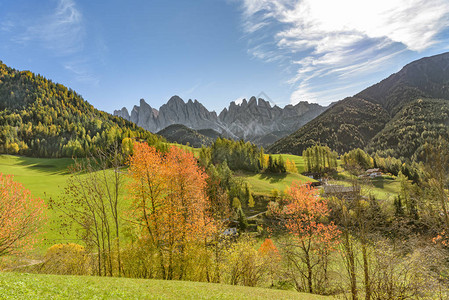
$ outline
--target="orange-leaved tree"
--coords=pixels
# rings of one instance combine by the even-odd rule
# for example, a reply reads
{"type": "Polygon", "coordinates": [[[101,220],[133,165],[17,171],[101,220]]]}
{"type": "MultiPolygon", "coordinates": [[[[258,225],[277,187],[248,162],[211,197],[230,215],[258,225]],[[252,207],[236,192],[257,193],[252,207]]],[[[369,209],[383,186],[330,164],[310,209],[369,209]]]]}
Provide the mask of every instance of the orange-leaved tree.
{"type": "Polygon", "coordinates": [[[188,260],[187,247],[197,243],[202,243],[204,239],[214,228],[207,214],[208,204],[206,196],[206,175],[198,165],[192,154],[174,146],[165,153],[161,153],[144,143],[135,143],[134,148],[134,153],[130,158],[129,174],[132,180],[129,185],[129,190],[133,200],[132,211],[132,216],[142,231],[142,238],[146,238],[151,248],[155,250],[159,267],[160,277],[167,279],[185,279],[188,260]]]}
{"type": "Polygon", "coordinates": [[[325,282],[319,282],[327,278],[327,267],[329,252],[335,249],[338,242],[338,237],[340,233],[336,226],[332,222],[328,223],[326,219],[329,214],[329,210],[325,201],[318,195],[317,190],[306,184],[293,183],[287,190],[285,194],[285,201],[284,205],[272,205],[270,208],[271,213],[278,219],[280,224],[289,234],[289,238],[282,244],[283,248],[283,253],[293,269],[289,274],[294,282],[298,290],[305,290],[311,293],[320,292],[316,289],[322,287],[325,282]],[[299,278],[296,277],[296,273],[300,274],[299,278]],[[318,268],[322,274],[318,274],[318,268]]]}
{"type": "Polygon", "coordinates": [[[0,174],[0,256],[17,253],[33,245],[37,240],[38,235],[45,218],[45,212],[46,206],[43,200],[32,197],[30,191],[24,188],[21,184],[14,181],[13,176],[0,174]]]}
{"type": "Polygon", "coordinates": [[[271,286],[274,286],[274,282],[275,276],[278,272],[279,266],[280,260],[281,262],[281,257],[277,248],[274,244],[272,240],[268,238],[266,238],[259,248],[259,254],[262,258],[271,280],[271,286]]]}

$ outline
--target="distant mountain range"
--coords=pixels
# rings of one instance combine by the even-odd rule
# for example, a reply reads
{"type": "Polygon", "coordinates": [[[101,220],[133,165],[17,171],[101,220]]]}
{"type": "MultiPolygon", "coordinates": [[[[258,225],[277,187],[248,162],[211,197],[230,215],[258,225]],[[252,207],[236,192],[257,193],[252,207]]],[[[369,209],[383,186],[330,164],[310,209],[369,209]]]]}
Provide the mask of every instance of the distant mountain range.
{"type": "Polygon", "coordinates": [[[405,66],[398,72],[352,97],[346,98],[336,103],[325,112],[295,132],[281,139],[269,147],[268,151],[275,153],[288,153],[301,154],[303,150],[312,145],[319,142],[327,145],[340,153],[356,148],[364,148],[370,152],[377,152],[398,157],[412,158],[421,152],[424,143],[440,137],[449,138],[449,52],[438,55],[420,59],[405,66]]]}
{"type": "Polygon", "coordinates": [[[218,115],[213,111],[209,111],[199,102],[190,100],[186,103],[179,96],[174,96],[157,110],[153,108],[142,99],[140,101],[140,106],[134,106],[130,114],[125,107],[120,110],[115,110],[114,114],[132,122],[143,128],[153,132],[158,132],[173,124],[180,124],[196,130],[211,129],[228,138],[249,140],[257,144],[265,146],[293,132],[326,110],[327,108],[313,103],[301,102],[295,105],[288,105],[282,108],[275,105],[271,106],[269,102],[252,96],[248,102],[245,98],[240,105],[233,102],[218,115]]]}

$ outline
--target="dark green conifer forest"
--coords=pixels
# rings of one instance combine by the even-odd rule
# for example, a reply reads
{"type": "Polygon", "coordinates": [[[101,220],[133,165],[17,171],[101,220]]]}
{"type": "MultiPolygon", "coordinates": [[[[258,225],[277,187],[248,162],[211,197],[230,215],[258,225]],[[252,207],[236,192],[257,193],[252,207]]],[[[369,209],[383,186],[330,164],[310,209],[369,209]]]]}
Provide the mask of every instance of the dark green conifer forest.
{"type": "Polygon", "coordinates": [[[132,123],[96,109],[73,90],[51,81],[40,75],[36,75],[29,71],[18,71],[0,62],[0,153],[25,155],[39,157],[64,157],[81,156],[116,143],[126,143],[128,139],[146,140],[151,144],[155,144],[163,140],[159,137],[138,127],[132,123]]]}

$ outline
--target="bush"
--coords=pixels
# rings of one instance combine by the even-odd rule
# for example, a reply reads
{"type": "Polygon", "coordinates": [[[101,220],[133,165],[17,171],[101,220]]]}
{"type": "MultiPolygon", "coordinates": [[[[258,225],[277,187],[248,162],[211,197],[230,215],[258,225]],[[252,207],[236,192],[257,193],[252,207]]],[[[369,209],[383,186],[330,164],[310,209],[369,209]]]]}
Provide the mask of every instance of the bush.
{"type": "Polygon", "coordinates": [[[67,244],[57,244],[50,247],[47,251],[44,258],[44,262],[40,271],[40,272],[45,273],[63,275],[87,275],[91,273],[91,265],[92,261],[90,257],[83,246],[73,243],[69,243],[67,244]]]}
{"type": "Polygon", "coordinates": [[[259,253],[254,247],[254,241],[248,238],[244,237],[230,247],[227,252],[226,266],[225,271],[227,279],[227,283],[234,285],[256,286],[259,283],[266,272],[266,268],[263,259],[259,253]]]}

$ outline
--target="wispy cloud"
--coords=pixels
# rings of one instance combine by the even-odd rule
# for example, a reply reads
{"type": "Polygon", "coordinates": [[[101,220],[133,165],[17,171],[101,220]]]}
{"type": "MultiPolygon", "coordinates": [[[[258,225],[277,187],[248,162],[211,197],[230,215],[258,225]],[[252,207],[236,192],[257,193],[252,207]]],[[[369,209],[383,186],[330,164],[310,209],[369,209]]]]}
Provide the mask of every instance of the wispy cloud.
{"type": "Polygon", "coordinates": [[[64,64],[64,68],[72,73],[77,81],[84,83],[88,83],[92,85],[98,85],[99,83],[99,79],[95,76],[94,76],[92,71],[90,68],[88,61],[84,59],[80,60],[76,60],[70,61],[64,64]]]}
{"type": "Polygon", "coordinates": [[[0,22],[0,31],[9,32],[14,28],[14,22],[13,22],[10,20],[2,20],[4,21],[0,22]]]}
{"type": "MultiPolygon", "coordinates": [[[[68,71],[68,75],[76,81],[93,85],[98,85],[99,81],[90,66],[89,59],[92,60],[92,56],[86,56],[85,53],[86,48],[84,42],[86,38],[86,29],[84,17],[75,0],[54,0],[54,8],[42,13],[37,13],[32,17],[24,13],[18,13],[11,15],[0,24],[0,30],[8,33],[12,41],[25,47],[44,50],[53,58],[55,62],[59,62],[64,69],[68,71]]],[[[106,51],[106,47],[101,39],[96,39],[97,47],[101,51],[106,51]]],[[[97,60],[101,60],[100,56],[97,60]]]]}
{"type": "Polygon", "coordinates": [[[201,80],[199,81],[194,85],[188,89],[181,92],[181,93],[179,94],[184,95],[188,97],[192,95],[201,85],[202,80],[201,82],[201,80]]]}
{"type": "Polygon", "coordinates": [[[249,51],[254,57],[268,62],[277,61],[296,66],[289,82],[294,88],[290,101],[297,102],[302,99],[316,98],[328,93],[317,90],[322,79],[347,80],[379,69],[395,56],[407,50],[420,52],[440,42],[439,34],[449,26],[449,6],[446,0],[380,0],[376,1],[342,0],[242,0],[243,29],[249,37],[249,51]],[[252,36],[264,36],[262,40],[252,36]]]}
{"type": "Polygon", "coordinates": [[[25,25],[25,30],[14,39],[20,43],[25,44],[29,42],[37,42],[45,48],[52,50],[57,54],[62,55],[67,55],[75,53],[79,51],[83,48],[83,38],[84,34],[83,17],[81,13],[77,8],[75,2],[72,0],[59,0],[59,1],[55,9],[49,14],[41,17],[32,22],[25,25]]]}

